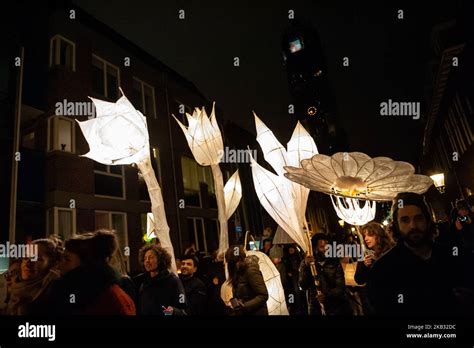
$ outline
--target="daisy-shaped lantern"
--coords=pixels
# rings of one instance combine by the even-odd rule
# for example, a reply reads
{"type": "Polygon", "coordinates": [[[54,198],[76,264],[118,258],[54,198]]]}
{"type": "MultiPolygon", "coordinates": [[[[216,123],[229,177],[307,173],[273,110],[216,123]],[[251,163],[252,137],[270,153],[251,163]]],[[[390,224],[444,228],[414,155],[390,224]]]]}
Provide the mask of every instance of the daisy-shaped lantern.
{"type": "Polygon", "coordinates": [[[96,117],[82,122],[77,121],[91,150],[84,156],[106,165],[119,165],[136,164],[147,185],[152,207],[153,218],[148,217],[154,227],[149,229],[148,238],[158,237],[162,247],[168,251],[172,257],[172,270],[176,272],[173,246],[170,239],[169,232],[161,190],[152,167],[149,150],[149,139],[146,118],[140,111],[136,110],[120,89],[122,96],[116,103],[90,98],[96,107],[96,117]]]}
{"type": "Polygon", "coordinates": [[[415,168],[407,162],[395,161],[387,157],[380,157],[372,158],[362,152],[340,152],[330,156],[319,154],[301,162],[301,167],[286,166],[285,177],[310,189],[330,195],[334,207],[339,218],[352,225],[363,225],[375,218],[376,202],[385,201],[390,201],[400,192],[414,192],[420,194],[424,194],[433,183],[429,177],[415,174],[415,168]]]}
{"type": "Polygon", "coordinates": [[[218,217],[220,229],[218,258],[222,258],[229,246],[228,237],[228,227],[227,222],[238,206],[242,195],[242,191],[240,179],[237,170],[223,187],[223,176],[219,164],[224,153],[222,136],[215,117],[214,102],[210,118],[207,116],[204,106],[201,110],[196,107],[192,115],[186,113],[188,124],[188,128],[173,115],[181,128],[196,161],[203,166],[210,166],[213,174],[214,183],[218,210],[218,217]]]}

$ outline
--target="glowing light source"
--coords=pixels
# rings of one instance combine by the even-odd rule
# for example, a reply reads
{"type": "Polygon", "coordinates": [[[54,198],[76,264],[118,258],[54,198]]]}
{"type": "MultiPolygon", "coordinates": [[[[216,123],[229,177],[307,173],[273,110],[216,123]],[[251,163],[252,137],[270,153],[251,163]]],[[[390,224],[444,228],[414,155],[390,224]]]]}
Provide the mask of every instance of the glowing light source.
{"type": "Polygon", "coordinates": [[[176,273],[176,267],[173,247],[169,234],[169,227],[167,222],[161,190],[152,167],[149,150],[149,139],[146,118],[140,111],[136,110],[120,89],[122,96],[116,103],[90,98],[96,107],[96,118],[81,122],[77,121],[91,150],[83,156],[90,158],[102,164],[111,165],[136,164],[146,183],[152,205],[153,227],[153,234],[147,233],[146,239],[158,237],[161,245],[172,257],[172,270],[176,273]]]}
{"type": "Polygon", "coordinates": [[[445,191],[445,178],[443,173],[439,173],[431,176],[430,177],[433,181],[435,186],[440,193],[444,193],[445,191]]]}
{"type": "Polygon", "coordinates": [[[224,153],[222,136],[216,120],[214,102],[210,117],[208,117],[204,107],[200,110],[196,107],[192,115],[186,113],[188,123],[188,127],[181,123],[177,118],[173,116],[178,123],[184,134],[195,159],[201,166],[210,166],[213,174],[218,211],[218,218],[220,227],[218,256],[221,260],[229,246],[228,237],[228,228],[227,221],[237,207],[241,198],[241,186],[238,171],[231,177],[224,187],[222,171],[218,165],[224,153]]]}
{"type": "Polygon", "coordinates": [[[407,162],[395,161],[387,157],[380,157],[372,158],[363,153],[358,152],[344,153],[340,152],[330,156],[318,154],[309,159],[301,161],[301,168],[287,166],[285,176],[289,179],[313,190],[331,195],[332,202],[338,216],[348,223],[355,225],[365,224],[374,218],[376,209],[375,202],[380,201],[390,201],[400,192],[413,192],[421,194],[427,191],[433,182],[429,177],[422,175],[416,175],[414,167],[407,162]]]}
{"type": "Polygon", "coordinates": [[[276,138],[271,130],[254,113],[257,135],[257,140],[263,152],[265,160],[269,163],[277,174],[276,175],[262,167],[251,157],[252,175],[255,189],[260,202],[268,213],[287,234],[305,251],[309,251],[309,243],[303,227],[307,224],[304,217],[309,193],[309,189],[290,181],[284,177],[284,167],[288,165],[298,166],[302,159],[310,158],[319,152],[312,138],[298,121],[286,150],[276,138]]]}

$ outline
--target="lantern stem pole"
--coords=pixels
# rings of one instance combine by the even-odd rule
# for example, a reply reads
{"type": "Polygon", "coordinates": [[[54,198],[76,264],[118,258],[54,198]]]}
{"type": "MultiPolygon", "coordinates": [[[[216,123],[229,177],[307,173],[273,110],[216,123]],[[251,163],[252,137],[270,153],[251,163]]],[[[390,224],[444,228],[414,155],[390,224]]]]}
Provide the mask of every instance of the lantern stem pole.
{"type": "Polygon", "coordinates": [[[167,222],[162,192],[151,163],[150,157],[148,156],[143,160],[137,163],[136,163],[146,183],[151,202],[152,213],[154,217],[156,234],[159,240],[161,245],[171,256],[172,265],[171,266],[174,273],[177,271],[173,246],[170,237],[170,229],[167,222]]]}
{"type": "MultiPolygon", "coordinates": [[[[322,294],[320,290],[320,283],[318,279],[317,269],[315,264],[313,261],[310,265],[311,272],[313,276],[317,294],[318,296],[322,294]]],[[[313,250],[312,248],[311,237],[306,220],[307,219],[303,219],[305,228],[305,233],[308,240],[308,252],[309,256],[314,256],[313,250]]],[[[321,313],[321,315],[326,315],[324,304],[318,299],[317,299],[320,305],[321,313]]]]}
{"type": "Polygon", "coordinates": [[[219,240],[218,260],[224,260],[224,255],[227,250],[229,246],[228,235],[228,227],[227,222],[225,201],[224,192],[223,176],[219,164],[211,164],[211,168],[213,175],[215,191],[218,210],[218,218],[220,227],[219,240]]]}

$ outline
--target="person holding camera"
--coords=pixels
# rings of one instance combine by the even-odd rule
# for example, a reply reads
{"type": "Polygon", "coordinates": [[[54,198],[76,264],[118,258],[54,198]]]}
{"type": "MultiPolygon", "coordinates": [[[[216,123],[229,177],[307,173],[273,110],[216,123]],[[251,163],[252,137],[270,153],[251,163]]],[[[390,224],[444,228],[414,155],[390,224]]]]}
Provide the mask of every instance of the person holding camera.
{"type": "Polygon", "coordinates": [[[472,253],[474,249],[474,222],[473,224],[474,215],[470,206],[467,200],[458,200],[456,203],[456,207],[453,212],[452,217],[451,225],[451,229],[453,233],[456,237],[455,239],[461,247],[466,254],[472,253]]]}

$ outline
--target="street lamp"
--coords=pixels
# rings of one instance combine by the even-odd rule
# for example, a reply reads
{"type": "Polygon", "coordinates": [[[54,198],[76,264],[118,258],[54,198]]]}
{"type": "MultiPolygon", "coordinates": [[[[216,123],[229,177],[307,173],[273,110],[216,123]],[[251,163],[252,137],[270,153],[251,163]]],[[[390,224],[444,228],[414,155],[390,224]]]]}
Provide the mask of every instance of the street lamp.
{"type": "Polygon", "coordinates": [[[444,173],[441,173],[430,176],[431,180],[432,179],[437,190],[442,194],[445,192],[445,180],[444,173]]]}

